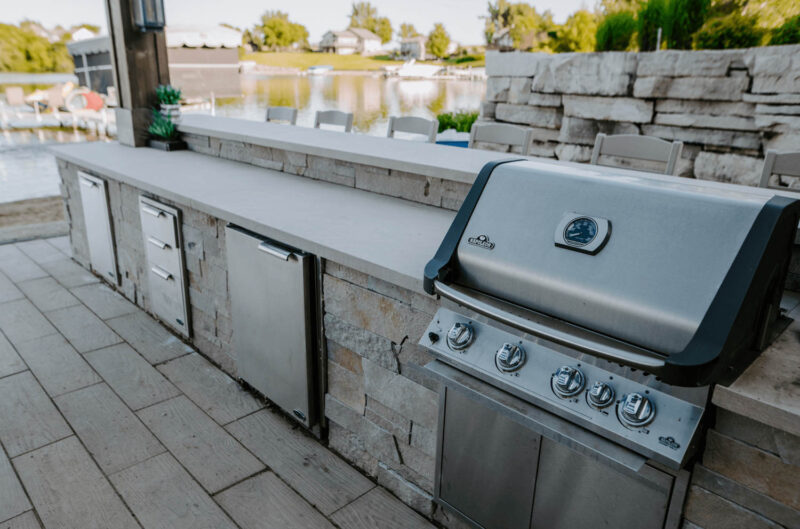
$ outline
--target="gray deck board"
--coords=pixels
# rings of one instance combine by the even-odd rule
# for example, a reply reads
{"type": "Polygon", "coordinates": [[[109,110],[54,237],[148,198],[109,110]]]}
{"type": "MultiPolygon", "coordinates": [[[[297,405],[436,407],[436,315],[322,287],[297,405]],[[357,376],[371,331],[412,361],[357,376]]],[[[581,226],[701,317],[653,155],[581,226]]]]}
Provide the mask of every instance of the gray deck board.
{"type": "Polygon", "coordinates": [[[45,240],[57,249],[64,253],[66,255],[70,257],[72,256],[72,249],[69,235],[64,235],[62,236],[49,238],[45,240]]]}
{"type": "Polygon", "coordinates": [[[65,259],[50,261],[42,264],[41,266],[60,283],[67,288],[71,288],[86,284],[95,283],[100,280],[90,272],[69,258],[63,258],[65,259]]]}
{"type": "Polygon", "coordinates": [[[25,281],[17,284],[18,287],[40,311],[45,312],[79,304],[80,301],[51,277],[46,277],[25,281]]]}
{"type": "Polygon", "coordinates": [[[7,339],[4,334],[0,333],[0,378],[23,371],[28,368],[11,344],[7,339]]]}
{"type": "Polygon", "coordinates": [[[328,515],[350,502],[374,486],[374,484],[341,459],[325,448],[321,444],[298,431],[289,428],[287,421],[268,410],[263,410],[228,425],[227,429],[276,473],[311,504],[316,506],[322,513],[328,515]]]}
{"type": "Polygon", "coordinates": [[[350,529],[434,529],[434,526],[385,490],[381,488],[375,488],[331,516],[332,520],[340,526],[350,529]]]}
{"type": "Polygon", "coordinates": [[[71,430],[39,384],[28,370],[0,380],[0,440],[11,458],[18,455],[71,435],[71,430]]]}
{"type": "Polygon", "coordinates": [[[181,393],[143,358],[127,344],[120,344],[86,354],[85,358],[130,408],[137,410],[178,395],[181,393]]]}
{"type": "Polygon", "coordinates": [[[16,345],[25,341],[56,333],[57,331],[43,315],[25,298],[0,305],[0,328],[11,342],[16,345]]]}
{"type": "Polygon", "coordinates": [[[65,253],[43,239],[35,239],[15,244],[20,250],[37,263],[43,263],[66,258],[65,253]]]}
{"type": "Polygon", "coordinates": [[[93,312],[99,317],[104,320],[121,316],[139,311],[138,307],[132,303],[103,283],[93,283],[95,284],[85,285],[71,289],[71,292],[93,312]]]}
{"type": "Polygon", "coordinates": [[[72,306],[46,313],[46,316],[70,342],[78,351],[83,353],[119,343],[123,340],[115,333],[101,320],[83,305],[72,306]]]}
{"type": "Polygon", "coordinates": [[[165,453],[110,476],[112,482],[135,514],[145,529],[235,529],[235,525],[169,453],[165,453]]]}
{"type": "Polygon", "coordinates": [[[15,283],[37,278],[46,277],[47,273],[31,259],[15,246],[6,244],[0,250],[0,269],[9,279],[15,283]]]}
{"type": "Polygon", "coordinates": [[[41,526],[32,510],[24,513],[12,519],[0,523],[0,529],[41,529],[41,526]]]}
{"type": "Polygon", "coordinates": [[[100,378],[89,365],[59,333],[24,342],[17,346],[17,350],[48,394],[54,396],[100,382],[100,378]]]}
{"type": "Polygon", "coordinates": [[[98,384],[59,397],[55,399],[57,405],[78,436],[104,472],[108,474],[116,472],[164,452],[165,449],[154,436],[111,390],[106,384],[98,384]]]}
{"type": "Polygon", "coordinates": [[[72,436],[14,459],[14,464],[46,529],[131,529],[140,527],[76,437],[72,436]]]}
{"type": "Polygon", "coordinates": [[[0,521],[8,520],[17,516],[31,509],[31,505],[13,469],[10,461],[0,446],[0,521]]]}
{"type": "Polygon", "coordinates": [[[157,364],[183,355],[193,351],[190,347],[168,331],[142,310],[135,313],[107,320],[106,323],[136,349],[150,364],[157,364]]]}
{"type": "Polygon", "coordinates": [[[214,493],[264,469],[264,465],[185,396],[180,396],[139,411],[138,415],[147,426],[164,444],[179,461],[207,491],[214,493]]]}
{"type": "Polygon", "coordinates": [[[0,272],[0,303],[5,303],[5,302],[23,298],[25,296],[6,275],[0,272]]]}

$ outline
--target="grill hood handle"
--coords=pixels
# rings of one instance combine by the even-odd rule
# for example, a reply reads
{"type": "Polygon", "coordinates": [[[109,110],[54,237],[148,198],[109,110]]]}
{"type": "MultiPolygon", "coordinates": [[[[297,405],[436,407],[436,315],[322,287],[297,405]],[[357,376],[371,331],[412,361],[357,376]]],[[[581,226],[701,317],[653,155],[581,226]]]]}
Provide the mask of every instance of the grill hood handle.
{"type": "Polygon", "coordinates": [[[471,296],[463,291],[436,280],[434,284],[434,289],[438,294],[478,313],[535,336],[587,353],[648,371],[657,370],[665,366],[665,361],[642,353],[635,352],[580,336],[576,336],[555,328],[523,318],[471,296]]]}

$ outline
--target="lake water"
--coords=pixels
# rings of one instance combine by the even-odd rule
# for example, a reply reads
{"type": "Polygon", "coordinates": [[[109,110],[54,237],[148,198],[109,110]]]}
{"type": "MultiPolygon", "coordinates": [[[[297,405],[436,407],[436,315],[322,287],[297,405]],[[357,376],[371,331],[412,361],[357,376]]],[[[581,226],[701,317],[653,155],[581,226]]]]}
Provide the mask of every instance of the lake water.
{"type": "Polygon", "coordinates": [[[438,113],[459,110],[477,111],[485,93],[485,80],[419,79],[383,78],[380,74],[333,74],[314,76],[241,76],[242,97],[216,98],[216,115],[257,120],[263,120],[266,106],[290,106],[298,108],[298,125],[312,127],[316,110],[340,110],[354,113],[354,128],[357,132],[375,135],[385,135],[390,116],[415,116],[434,118],[438,113]]]}

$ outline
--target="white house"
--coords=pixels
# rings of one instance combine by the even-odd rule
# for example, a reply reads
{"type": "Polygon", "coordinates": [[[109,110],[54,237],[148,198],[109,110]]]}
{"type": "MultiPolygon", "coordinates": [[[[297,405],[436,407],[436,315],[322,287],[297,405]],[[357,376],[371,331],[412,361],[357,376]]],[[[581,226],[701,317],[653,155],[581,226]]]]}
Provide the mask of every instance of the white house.
{"type": "Polygon", "coordinates": [[[425,60],[427,56],[426,47],[427,38],[421,35],[419,36],[403,39],[400,44],[400,55],[406,58],[420,60],[425,60]]]}
{"type": "Polygon", "coordinates": [[[320,42],[320,47],[321,51],[345,55],[357,53],[364,55],[371,55],[381,52],[381,41],[379,37],[370,31],[362,28],[351,28],[341,31],[329,31],[324,34],[320,42]]]}

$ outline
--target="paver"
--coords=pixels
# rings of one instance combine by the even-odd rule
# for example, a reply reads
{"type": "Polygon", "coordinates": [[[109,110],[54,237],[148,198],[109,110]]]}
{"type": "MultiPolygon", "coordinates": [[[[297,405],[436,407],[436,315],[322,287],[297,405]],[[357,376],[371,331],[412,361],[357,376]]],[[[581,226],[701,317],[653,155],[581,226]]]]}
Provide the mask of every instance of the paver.
{"type": "Polygon", "coordinates": [[[113,291],[110,287],[102,283],[96,283],[72,288],[71,292],[93,312],[99,317],[104,320],[139,311],[137,307],[118,293],[113,291]]]}
{"type": "Polygon", "coordinates": [[[235,525],[169,453],[165,453],[111,475],[110,479],[145,529],[234,529],[235,525]]]}
{"type": "Polygon", "coordinates": [[[13,462],[36,510],[46,528],[64,529],[131,529],[140,527],[76,437],[72,436],[16,458],[13,462]]]}
{"type": "Polygon", "coordinates": [[[0,305],[0,328],[12,344],[17,344],[40,337],[56,333],[57,331],[33,305],[25,298],[0,305]]]}
{"type": "Polygon", "coordinates": [[[42,529],[32,510],[4,522],[0,522],[0,529],[42,529]]]}
{"type": "Polygon", "coordinates": [[[165,449],[154,436],[111,390],[106,384],[98,384],[60,396],[54,400],[78,436],[104,472],[108,474],[116,472],[164,452],[165,449]]]}
{"type": "Polygon", "coordinates": [[[73,434],[44,391],[28,370],[0,380],[0,439],[9,456],[13,457],[73,434]]]}
{"type": "Polygon", "coordinates": [[[26,370],[28,368],[19,356],[11,344],[4,335],[5,334],[0,333],[0,378],[26,370]]]}
{"type": "Polygon", "coordinates": [[[5,303],[5,302],[23,298],[24,295],[4,273],[0,272],[0,303],[5,303]]]}
{"type": "Polygon", "coordinates": [[[342,507],[374,486],[374,484],[319,443],[300,432],[289,428],[286,420],[266,409],[227,425],[228,430],[295,490],[324,514],[328,515],[342,507]]]}
{"type": "Polygon", "coordinates": [[[281,529],[292,528],[315,529],[333,529],[333,525],[301,497],[271,472],[265,472],[246,480],[216,495],[215,499],[242,529],[281,529]]]}
{"type": "Polygon", "coordinates": [[[51,277],[45,277],[17,283],[19,288],[40,311],[45,312],[79,304],[80,301],[51,277]]]}
{"type": "Polygon", "coordinates": [[[264,469],[264,465],[185,396],[180,396],[138,411],[138,415],[147,426],[205,489],[212,493],[216,492],[264,469]]]}
{"type": "Polygon", "coordinates": [[[86,284],[98,282],[100,280],[89,271],[85,269],[69,258],[65,258],[60,260],[50,261],[46,263],[42,263],[42,268],[64,286],[70,288],[86,284]]]}
{"type": "Polygon", "coordinates": [[[89,365],[59,333],[24,342],[17,346],[18,351],[48,394],[54,396],[100,382],[100,378],[89,365]]]}
{"type": "Polygon", "coordinates": [[[107,320],[107,324],[118,334],[129,343],[152,364],[160,363],[193,351],[192,349],[164,328],[150,316],[142,311],[137,311],[135,313],[107,320]]]}
{"type": "Polygon", "coordinates": [[[13,245],[0,245],[0,270],[12,281],[16,283],[23,281],[47,276],[47,273],[19,249],[13,245]]]}
{"type": "Polygon", "coordinates": [[[243,389],[238,383],[225,373],[215,367],[198,353],[193,353],[158,366],[158,369],[195,403],[219,423],[223,425],[263,408],[263,404],[252,395],[243,389]]]}
{"type": "Polygon", "coordinates": [[[63,236],[46,239],[47,243],[52,245],[68,256],[72,257],[72,250],[69,235],[65,235],[63,236]]]}
{"type": "Polygon", "coordinates": [[[382,488],[375,488],[335,513],[330,518],[341,527],[346,527],[350,529],[373,529],[377,527],[384,529],[431,529],[435,527],[382,488]]]}
{"type": "Polygon", "coordinates": [[[11,519],[23,513],[31,508],[29,501],[14,471],[10,462],[1,446],[0,449],[0,521],[11,519]]]}
{"type": "Polygon", "coordinates": [[[37,263],[41,263],[63,259],[67,256],[61,250],[50,244],[44,239],[37,239],[18,243],[16,245],[20,250],[37,263]]]}
{"type": "Polygon", "coordinates": [[[101,320],[83,305],[73,306],[46,313],[46,316],[70,342],[79,352],[83,353],[119,343],[123,340],[115,333],[101,320]]]}
{"type": "Polygon", "coordinates": [[[181,393],[141,356],[127,344],[120,344],[86,354],[85,358],[130,408],[137,410],[178,395],[181,393]]]}

